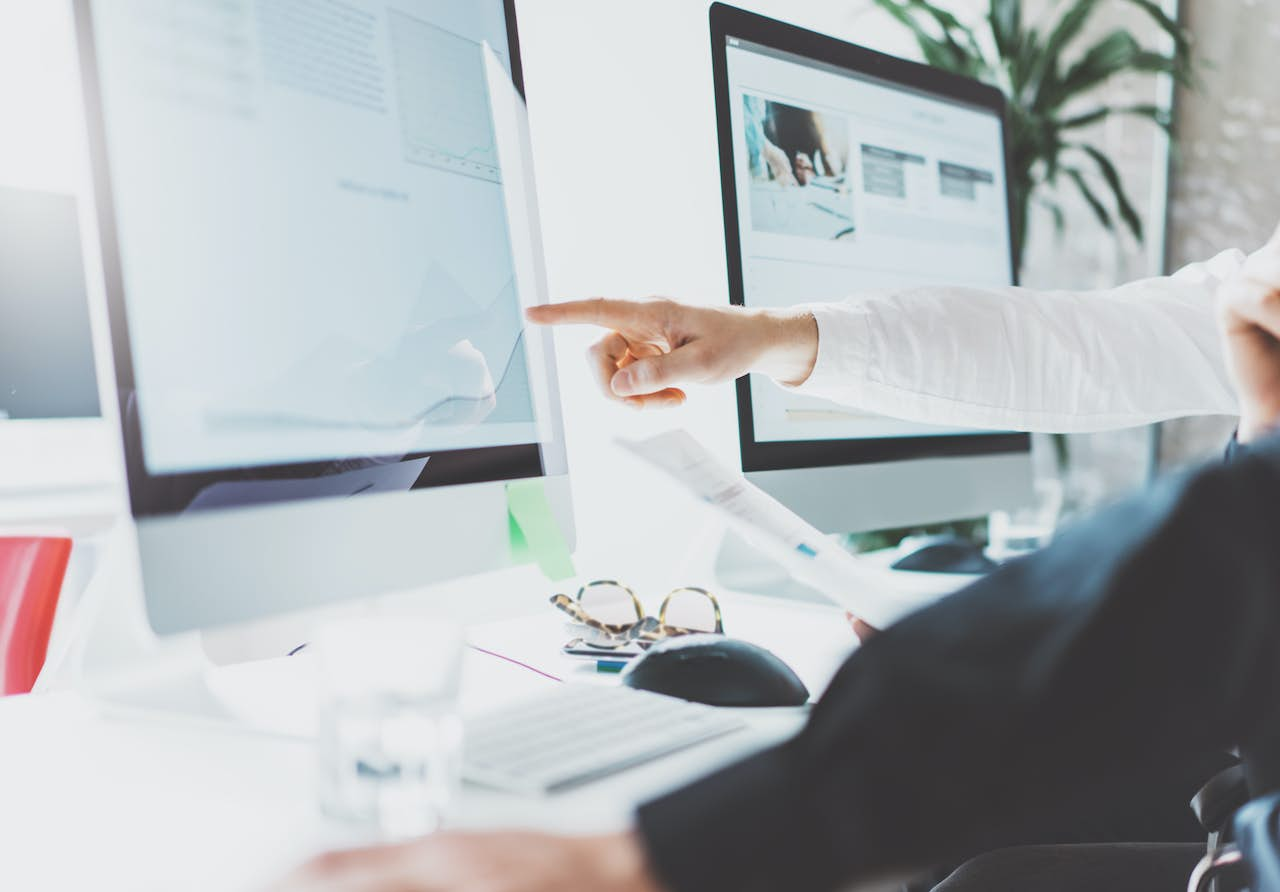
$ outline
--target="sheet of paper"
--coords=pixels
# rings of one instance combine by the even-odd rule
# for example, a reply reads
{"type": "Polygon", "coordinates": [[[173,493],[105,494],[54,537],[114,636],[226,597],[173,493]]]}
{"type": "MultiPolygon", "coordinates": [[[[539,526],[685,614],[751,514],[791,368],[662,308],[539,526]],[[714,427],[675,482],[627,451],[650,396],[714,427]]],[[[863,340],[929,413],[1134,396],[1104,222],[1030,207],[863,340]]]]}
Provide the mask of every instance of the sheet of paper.
{"type": "Polygon", "coordinates": [[[617,440],[624,448],[671,475],[695,497],[717,510],[745,538],[787,568],[797,579],[809,585],[875,628],[882,628],[954,591],[959,586],[953,577],[895,571],[859,559],[723,463],[685,431],[670,431],[642,441],[617,440]]]}

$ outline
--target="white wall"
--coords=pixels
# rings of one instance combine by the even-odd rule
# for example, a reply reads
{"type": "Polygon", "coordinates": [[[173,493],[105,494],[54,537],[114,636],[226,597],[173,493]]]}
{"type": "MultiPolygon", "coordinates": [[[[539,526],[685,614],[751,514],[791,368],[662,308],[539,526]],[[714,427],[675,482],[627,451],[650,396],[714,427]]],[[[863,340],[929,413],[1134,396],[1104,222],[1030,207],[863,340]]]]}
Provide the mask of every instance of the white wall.
{"type": "Polygon", "coordinates": [[[0,185],[64,192],[79,191],[83,147],[69,3],[57,0],[0,0],[0,185]]]}

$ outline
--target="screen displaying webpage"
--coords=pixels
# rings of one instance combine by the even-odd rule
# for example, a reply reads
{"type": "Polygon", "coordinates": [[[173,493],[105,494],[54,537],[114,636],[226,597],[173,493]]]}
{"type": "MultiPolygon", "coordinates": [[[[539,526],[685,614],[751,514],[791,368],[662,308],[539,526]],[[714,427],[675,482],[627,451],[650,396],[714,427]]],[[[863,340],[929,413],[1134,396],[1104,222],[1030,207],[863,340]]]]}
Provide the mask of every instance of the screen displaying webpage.
{"type": "Polygon", "coordinates": [[[503,0],[186,0],[100,0],[92,5],[109,163],[144,452],[151,473],[175,473],[539,442],[530,370],[481,43],[490,44],[510,68],[503,0]]]}
{"type": "MultiPolygon", "coordinates": [[[[783,307],[817,301],[838,301],[876,290],[931,285],[999,286],[1012,283],[1001,120],[993,111],[937,97],[730,37],[727,59],[745,305],[755,307],[783,307]]],[[[979,433],[903,422],[788,392],[764,376],[752,376],[751,393],[756,441],[765,442],[904,437],[979,433]]]]}

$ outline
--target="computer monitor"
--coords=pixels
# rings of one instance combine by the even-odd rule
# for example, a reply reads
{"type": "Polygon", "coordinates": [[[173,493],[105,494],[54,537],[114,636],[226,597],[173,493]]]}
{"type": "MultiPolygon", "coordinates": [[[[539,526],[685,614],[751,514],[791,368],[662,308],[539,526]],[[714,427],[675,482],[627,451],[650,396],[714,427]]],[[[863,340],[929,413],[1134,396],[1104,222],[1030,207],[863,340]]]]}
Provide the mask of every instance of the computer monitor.
{"type": "Polygon", "coordinates": [[[0,185],[0,341],[0,496],[0,524],[81,520],[81,514],[105,514],[114,504],[119,481],[119,446],[102,415],[101,383],[96,367],[95,326],[88,293],[81,237],[82,209],[73,195],[0,185]]]}
{"type": "Polygon", "coordinates": [[[396,3],[221,2],[162,5],[136,0],[76,0],[75,6],[128,484],[148,616],[158,634],[228,625],[508,566],[514,561],[506,485],[541,478],[552,514],[570,545],[574,534],[550,336],[523,326],[523,304],[545,299],[536,234],[511,222],[537,220],[533,208],[509,208],[482,46],[493,46],[517,87],[521,78],[513,0],[402,0],[396,3]]]}
{"type": "MultiPolygon", "coordinates": [[[[710,12],[730,296],[735,305],[778,308],[804,302],[841,299],[874,289],[940,284],[1005,286],[1014,282],[1006,140],[1001,93],[979,83],[716,3],[710,12]]],[[[936,428],[858,412],[826,401],[796,395],[759,376],[739,380],[737,394],[743,470],[751,480],[823,530],[831,533],[914,525],[970,517],[1029,501],[1031,491],[1030,442],[1027,434],[936,428]]]]}
{"type": "Polygon", "coordinates": [[[0,521],[39,520],[48,505],[35,500],[56,493],[109,488],[118,480],[117,447],[102,418],[99,378],[95,366],[94,338],[80,232],[80,213],[75,196],[0,185],[0,458],[0,491],[5,497],[0,509],[0,521]]]}

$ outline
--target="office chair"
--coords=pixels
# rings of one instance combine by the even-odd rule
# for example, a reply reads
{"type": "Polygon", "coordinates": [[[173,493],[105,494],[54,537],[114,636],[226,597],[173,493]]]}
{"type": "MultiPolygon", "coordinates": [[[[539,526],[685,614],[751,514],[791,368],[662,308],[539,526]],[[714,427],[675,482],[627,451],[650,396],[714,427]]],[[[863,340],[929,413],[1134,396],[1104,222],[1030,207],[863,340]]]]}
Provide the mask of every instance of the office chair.
{"type": "Polygon", "coordinates": [[[30,692],[44,663],[58,600],[72,547],[70,538],[0,538],[0,696],[30,692]]]}
{"type": "Polygon", "coordinates": [[[1274,784],[1280,764],[1280,750],[1266,746],[1254,752],[1244,763],[1227,769],[1209,781],[1192,802],[1193,809],[1209,834],[1208,850],[1191,875],[1187,892],[1280,892],[1280,793],[1273,790],[1253,797],[1250,785],[1268,787],[1274,784]]]}
{"type": "Polygon", "coordinates": [[[1236,811],[1231,822],[1233,841],[1221,845],[1207,853],[1195,869],[1188,884],[1188,892],[1280,892],[1280,792],[1249,801],[1236,811]]]}

